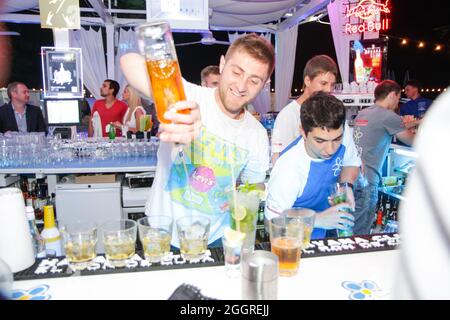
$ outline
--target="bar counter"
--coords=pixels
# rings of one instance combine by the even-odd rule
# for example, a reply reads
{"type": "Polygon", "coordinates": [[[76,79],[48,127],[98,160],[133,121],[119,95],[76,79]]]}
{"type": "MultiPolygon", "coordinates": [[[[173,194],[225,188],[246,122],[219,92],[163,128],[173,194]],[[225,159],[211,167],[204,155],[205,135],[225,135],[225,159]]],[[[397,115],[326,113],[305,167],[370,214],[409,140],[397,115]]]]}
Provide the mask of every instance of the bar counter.
{"type": "MultiPolygon", "coordinates": [[[[15,280],[13,286],[15,298],[27,299],[102,299],[121,300],[136,299],[163,300],[168,299],[178,286],[184,283],[192,285],[200,289],[202,294],[208,297],[223,300],[241,300],[241,278],[227,278],[224,265],[214,265],[202,267],[187,265],[181,268],[165,270],[161,268],[150,271],[133,272],[133,270],[123,270],[119,273],[91,275],[64,275],[54,278],[43,278],[32,280],[15,280]],[[34,297],[32,292],[39,292],[39,297],[34,297]]],[[[322,247],[322,255],[308,256],[307,252],[303,251],[298,274],[292,277],[278,277],[278,300],[336,299],[343,300],[392,299],[396,268],[399,254],[399,250],[394,250],[398,244],[399,236],[374,235],[381,240],[364,242],[364,249],[359,249],[349,252],[333,249],[330,245],[322,247]],[[388,240],[391,244],[393,239],[395,245],[386,245],[388,240]]]]}

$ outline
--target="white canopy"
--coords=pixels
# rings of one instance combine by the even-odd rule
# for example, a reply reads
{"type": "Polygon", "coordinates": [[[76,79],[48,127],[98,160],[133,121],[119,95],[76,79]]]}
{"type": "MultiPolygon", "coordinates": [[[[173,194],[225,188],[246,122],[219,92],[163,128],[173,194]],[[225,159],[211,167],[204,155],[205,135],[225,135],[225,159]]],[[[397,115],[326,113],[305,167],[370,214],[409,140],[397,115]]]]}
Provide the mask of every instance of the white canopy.
{"type": "MultiPolygon", "coordinates": [[[[297,40],[297,28],[298,24],[318,14],[326,12],[326,7],[330,0],[208,0],[209,12],[209,30],[236,31],[248,31],[275,34],[277,60],[276,69],[276,91],[275,110],[279,110],[287,103],[291,89],[295,60],[295,51],[297,40]]],[[[87,0],[92,8],[80,7],[82,25],[96,25],[105,26],[107,31],[107,77],[120,79],[121,75],[116,73],[114,54],[114,44],[120,48],[120,38],[115,36],[120,34],[120,27],[130,27],[145,21],[146,17],[146,10],[116,9],[111,9],[111,0],[106,1],[98,0],[87,0]],[[127,13],[143,17],[135,19],[112,17],[112,13],[122,15],[127,13]],[[118,43],[114,43],[114,38],[119,38],[118,43]],[[92,17],[92,13],[96,13],[99,17],[92,17]]],[[[39,0],[4,0],[0,21],[20,23],[40,23],[39,12],[39,0]],[[28,14],[12,13],[31,8],[36,14],[28,14]]],[[[88,89],[97,91],[102,83],[87,85],[88,89]]],[[[93,50],[92,46],[84,51],[93,50]]],[[[122,55],[124,50],[118,50],[122,55]]],[[[130,41],[128,36],[126,41],[130,41]]]]}

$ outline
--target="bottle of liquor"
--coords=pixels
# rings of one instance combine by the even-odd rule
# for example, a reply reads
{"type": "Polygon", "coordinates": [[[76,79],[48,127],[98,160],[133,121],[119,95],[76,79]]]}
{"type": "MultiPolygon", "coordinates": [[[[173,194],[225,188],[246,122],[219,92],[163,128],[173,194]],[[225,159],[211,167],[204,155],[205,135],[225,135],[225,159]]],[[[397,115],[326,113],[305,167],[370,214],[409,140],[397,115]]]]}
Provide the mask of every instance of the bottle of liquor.
{"type": "Polygon", "coordinates": [[[34,203],[34,207],[35,215],[36,219],[37,219],[41,220],[43,216],[43,207],[41,203],[42,196],[41,189],[41,180],[37,178],[37,182],[35,186],[35,190],[36,198],[34,203]]]}
{"type": "Polygon", "coordinates": [[[365,82],[364,75],[365,72],[364,65],[363,61],[361,57],[361,52],[360,50],[356,50],[356,58],[354,63],[355,73],[355,81],[359,84],[363,83],[365,82]]]}
{"type": "Polygon", "coordinates": [[[26,177],[22,177],[21,175],[20,186],[20,187],[22,191],[25,203],[28,197],[28,178],[26,177]]]}
{"type": "Polygon", "coordinates": [[[114,140],[116,137],[116,130],[114,126],[113,126],[111,122],[109,126],[108,136],[110,140],[114,140]]]}
{"type": "Polygon", "coordinates": [[[34,209],[35,207],[36,194],[35,193],[36,185],[35,181],[32,181],[32,182],[28,184],[28,196],[26,200],[26,203],[29,203],[29,200],[27,199],[31,199],[31,202],[34,209]]]}
{"type": "Polygon", "coordinates": [[[55,217],[56,220],[57,218],[57,212],[56,201],[56,197],[55,193],[51,193],[51,197],[47,199],[47,205],[49,205],[53,206],[54,213],[55,217]]]}
{"type": "Polygon", "coordinates": [[[388,196],[386,201],[385,208],[385,209],[383,217],[383,225],[386,225],[388,218],[391,214],[391,203],[389,198],[388,196]]]}
{"type": "Polygon", "coordinates": [[[45,241],[46,250],[54,250],[57,256],[62,256],[62,245],[60,232],[56,226],[55,220],[54,209],[52,205],[47,205],[49,206],[44,206],[44,228],[41,234],[45,241]]]}
{"type": "Polygon", "coordinates": [[[376,221],[371,233],[373,234],[382,233],[383,227],[383,220],[384,210],[383,205],[384,199],[382,195],[379,201],[376,216],[376,221]]]}
{"type": "Polygon", "coordinates": [[[42,236],[40,235],[35,222],[35,214],[32,206],[26,206],[25,211],[28,222],[34,250],[35,256],[38,258],[44,258],[46,255],[45,242],[42,236]]]}

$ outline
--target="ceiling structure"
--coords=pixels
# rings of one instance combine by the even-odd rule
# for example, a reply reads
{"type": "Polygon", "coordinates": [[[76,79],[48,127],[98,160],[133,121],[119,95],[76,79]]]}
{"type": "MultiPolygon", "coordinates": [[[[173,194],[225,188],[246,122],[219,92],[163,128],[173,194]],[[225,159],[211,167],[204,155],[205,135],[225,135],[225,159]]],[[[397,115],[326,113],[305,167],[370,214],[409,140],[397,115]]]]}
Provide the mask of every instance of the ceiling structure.
{"type": "MultiPolygon", "coordinates": [[[[208,0],[209,30],[243,31],[266,32],[275,32],[284,30],[297,24],[315,20],[319,16],[326,14],[326,6],[331,0],[208,0]]],[[[101,25],[132,26],[146,21],[146,0],[80,0],[81,25],[101,25]]],[[[40,23],[39,10],[39,0],[4,0],[0,21],[14,23],[40,23]]],[[[182,4],[186,0],[180,0],[182,4]]]]}

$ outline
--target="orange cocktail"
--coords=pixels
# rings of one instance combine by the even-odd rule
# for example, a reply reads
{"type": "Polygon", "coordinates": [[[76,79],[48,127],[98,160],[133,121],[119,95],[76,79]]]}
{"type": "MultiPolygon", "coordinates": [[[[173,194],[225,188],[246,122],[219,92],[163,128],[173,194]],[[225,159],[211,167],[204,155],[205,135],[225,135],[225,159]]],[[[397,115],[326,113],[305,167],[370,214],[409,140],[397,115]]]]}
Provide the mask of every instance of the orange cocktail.
{"type": "Polygon", "coordinates": [[[301,253],[301,247],[302,243],[298,238],[288,237],[279,237],[271,240],[271,251],[277,255],[279,259],[279,271],[280,275],[285,276],[292,276],[296,274],[298,270],[300,261],[301,253]]]}

